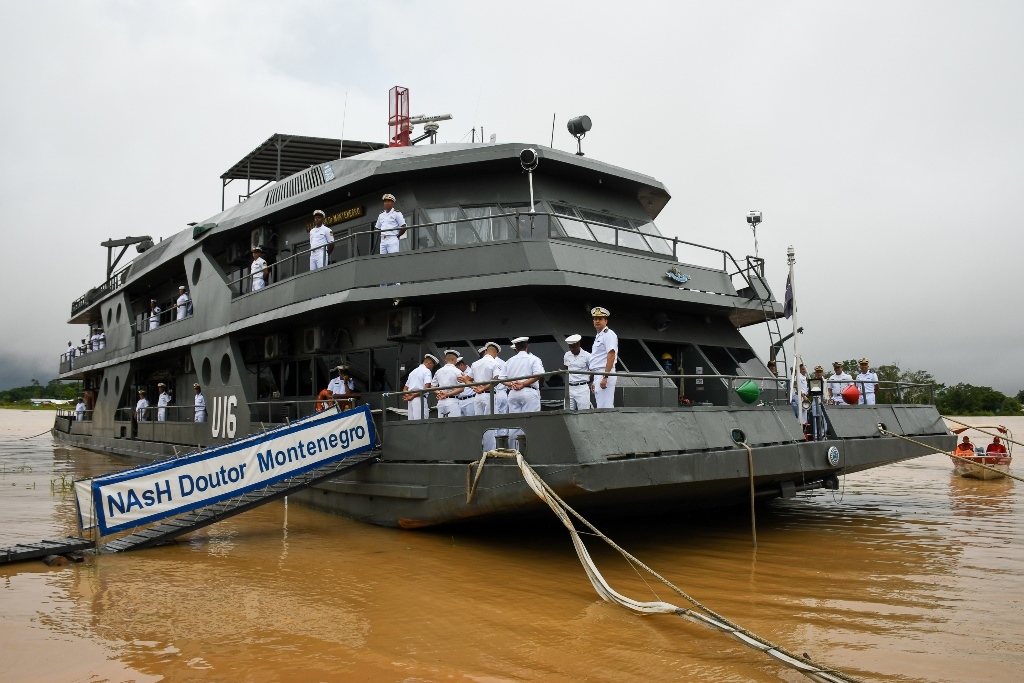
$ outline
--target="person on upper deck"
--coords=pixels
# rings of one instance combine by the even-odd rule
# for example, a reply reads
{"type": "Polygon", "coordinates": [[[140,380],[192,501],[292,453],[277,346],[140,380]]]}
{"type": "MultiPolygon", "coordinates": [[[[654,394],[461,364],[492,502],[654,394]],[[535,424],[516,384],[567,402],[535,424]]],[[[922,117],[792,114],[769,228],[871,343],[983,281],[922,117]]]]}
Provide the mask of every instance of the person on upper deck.
{"type": "Polygon", "coordinates": [[[98,334],[98,349],[105,349],[105,334],[103,328],[98,328],[97,332],[98,334]]]}
{"type": "Polygon", "coordinates": [[[860,404],[875,405],[876,401],[875,393],[878,382],[878,375],[869,369],[869,360],[862,357],[859,361],[859,367],[860,371],[856,377],[857,386],[861,393],[858,403],[860,404]]]}
{"type": "Polygon", "coordinates": [[[90,347],[91,351],[98,351],[100,348],[100,332],[98,327],[93,329],[92,334],[90,338],[90,347]]]}
{"type": "Polygon", "coordinates": [[[252,249],[253,260],[250,266],[251,285],[250,290],[254,292],[259,290],[265,287],[269,276],[269,268],[266,262],[262,257],[262,248],[258,245],[252,249]]]}
{"type": "Polygon", "coordinates": [[[149,318],[149,330],[156,330],[160,324],[160,319],[161,309],[157,304],[157,299],[151,299],[151,306],[149,318]]]}
{"type": "MultiPolygon", "coordinates": [[[[455,395],[460,404],[460,411],[462,416],[470,416],[475,415],[475,402],[476,392],[470,387],[466,387],[459,393],[455,395]]],[[[458,356],[456,360],[456,366],[462,375],[458,379],[459,382],[472,382],[471,370],[467,365],[463,356],[458,356]]]]}
{"type": "Polygon", "coordinates": [[[389,193],[382,196],[384,210],[379,215],[375,224],[375,229],[380,232],[380,254],[396,253],[399,251],[399,240],[407,231],[406,222],[402,213],[394,208],[396,199],[394,195],[389,193]]]}
{"type": "Polygon", "coordinates": [[[992,442],[986,447],[986,454],[997,455],[1003,455],[1007,454],[1007,449],[1001,442],[1000,437],[994,437],[992,442]]]}
{"type": "Polygon", "coordinates": [[[194,422],[199,423],[206,422],[206,407],[205,398],[201,391],[201,387],[198,383],[194,383],[193,387],[195,392],[194,405],[194,422]]]}
{"type": "Polygon", "coordinates": [[[136,405],[135,413],[137,422],[147,421],[148,418],[149,404],[146,398],[146,391],[141,388],[138,392],[139,398],[136,405]]]}
{"type": "Polygon", "coordinates": [[[462,406],[457,397],[466,388],[459,386],[459,379],[462,373],[457,366],[459,355],[454,349],[448,349],[444,352],[445,360],[445,365],[438,369],[434,375],[434,385],[439,388],[435,395],[438,400],[437,409],[439,418],[457,417],[462,415],[462,406]]]}
{"type": "Polygon", "coordinates": [[[803,406],[803,402],[809,399],[808,390],[808,386],[807,369],[804,363],[800,363],[798,369],[797,384],[793,391],[792,406],[795,415],[800,423],[803,424],[807,422],[807,411],[803,406]]]}
{"type": "Polygon", "coordinates": [[[520,377],[529,377],[525,379],[504,382],[510,389],[508,396],[508,405],[509,413],[537,412],[541,410],[540,396],[539,392],[542,378],[529,375],[540,375],[544,373],[543,363],[537,356],[529,352],[529,337],[520,337],[512,340],[517,353],[505,363],[506,367],[500,372],[500,378],[504,379],[520,377]]]}
{"type": "Polygon", "coordinates": [[[360,397],[360,393],[356,391],[355,382],[350,373],[349,369],[343,365],[339,365],[336,369],[339,375],[330,381],[328,386],[333,398],[342,410],[353,408],[356,400],[360,397]]]}
{"type": "Polygon", "coordinates": [[[329,255],[334,249],[334,239],[333,232],[324,224],[325,218],[325,213],[318,209],[313,213],[313,226],[308,228],[310,239],[310,271],[325,267],[329,262],[329,255]]]}
{"type": "MultiPolygon", "coordinates": [[[[591,312],[596,335],[592,347],[589,369],[594,372],[613,372],[617,358],[618,344],[617,335],[607,326],[610,313],[605,307],[594,307],[591,312]]],[[[595,399],[596,408],[614,408],[614,397],[616,377],[604,375],[595,375],[591,377],[595,399]]]]}
{"type": "Polygon", "coordinates": [[[183,285],[178,287],[179,295],[175,303],[176,315],[176,320],[181,320],[186,317],[188,310],[188,305],[190,301],[189,297],[186,291],[186,287],[183,285]]]}
{"type": "MultiPolygon", "coordinates": [[[[484,382],[496,379],[500,376],[501,368],[496,361],[500,350],[500,345],[490,340],[482,348],[480,359],[471,365],[473,382],[484,382]]],[[[475,415],[484,415],[491,414],[491,399],[490,394],[492,387],[487,385],[480,385],[472,388],[476,395],[475,403],[475,415]]],[[[498,396],[495,388],[495,411],[498,407],[498,396]]]]}
{"type": "Polygon", "coordinates": [[[162,383],[158,383],[158,389],[160,393],[158,397],[158,402],[157,421],[164,422],[167,418],[167,407],[170,403],[170,395],[167,391],[166,383],[160,382],[162,383]]]}
{"type": "Polygon", "coordinates": [[[828,379],[829,404],[840,406],[847,405],[842,396],[842,391],[853,383],[853,377],[844,371],[842,362],[837,361],[833,363],[833,373],[828,379]]]}
{"type": "Polygon", "coordinates": [[[79,396],[77,400],[78,400],[75,410],[76,417],[76,421],[84,421],[87,408],[85,403],[83,397],[79,396]]]}
{"type": "Polygon", "coordinates": [[[591,400],[590,376],[583,374],[575,374],[571,371],[589,371],[590,353],[581,348],[581,335],[575,334],[566,338],[565,342],[569,345],[569,351],[564,354],[562,369],[570,371],[568,375],[569,393],[569,399],[566,408],[570,410],[591,410],[591,400]]]}
{"type": "Polygon", "coordinates": [[[408,403],[408,420],[417,420],[429,418],[429,406],[426,393],[419,390],[428,389],[432,386],[432,369],[440,362],[433,354],[427,353],[419,366],[409,373],[402,391],[409,392],[416,391],[420,393],[407,393],[402,396],[408,403]]]}
{"type": "Polygon", "coordinates": [[[66,357],[69,363],[69,367],[74,370],[74,359],[77,353],[77,351],[72,341],[68,340],[68,346],[66,352],[66,357]]]}
{"type": "Polygon", "coordinates": [[[961,442],[957,446],[953,454],[963,457],[972,456],[975,454],[974,447],[967,435],[964,435],[961,442]]]}

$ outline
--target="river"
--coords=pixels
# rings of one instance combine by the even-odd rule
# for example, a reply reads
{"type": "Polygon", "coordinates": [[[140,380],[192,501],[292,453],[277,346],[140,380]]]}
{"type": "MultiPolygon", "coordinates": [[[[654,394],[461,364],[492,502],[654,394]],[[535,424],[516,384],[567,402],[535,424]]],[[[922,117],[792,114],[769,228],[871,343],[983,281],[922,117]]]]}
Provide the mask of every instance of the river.
{"type": "MultiPolygon", "coordinates": [[[[170,546],[96,558],[89,563],[53,569],[38,561],[0,567],[0,681],[473,681],[793,681],[808,680],[719,634],[672,616],[636,616],[597,598],[576,557],[568,536],[555,522],[514,527],[401,531],[371,526],[279,501],[199,531],[170,546]]],[[[1020,681],[1024,662],[1024,487],[1009,479],[984,482],[953,477],[949,458],[935,455],[843,478],[841,491],[808,494],[758,507],[758,548],[751,548],[747,510],[606,525],[601,530],[703,603],[768,639],[870,681],[1020,681]]],[[[53,423],[50,412],[0,410],[0,545],[77,534],[75,504],[61,483],[125,467],[118,459],[56,445],[48,435],[25,440],[53,423]]],[[[645,584],[621,558],[590,537],[591,551],[612,586],[634,599],[679,601],[661,586],[645,584]]],[[[1024,437],[1024,418],[1004,418],[1002,422],[1024,437]]]]}

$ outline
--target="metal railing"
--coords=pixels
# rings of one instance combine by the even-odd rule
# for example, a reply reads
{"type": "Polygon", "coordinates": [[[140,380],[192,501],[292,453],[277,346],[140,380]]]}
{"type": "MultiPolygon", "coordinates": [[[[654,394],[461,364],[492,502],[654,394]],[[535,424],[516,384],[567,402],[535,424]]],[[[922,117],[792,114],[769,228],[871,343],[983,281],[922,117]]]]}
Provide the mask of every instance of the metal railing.
{"type": "Polygon", "coordinates": [[[82,419],[78,419],[78,411],[73,408],[59,408],[56,412],[56,417],[61,417],[68,418],[74,421],[85,422],[91,422],[93,419],[94,410],[88,409],[82,411],[82,419]]]}
{"type": "Polygon", "coordinates": [[[92,304],[107,294],[124,285],[127,280],[127,274],[132,264],[128,264],[111,275],[105,282],[89,291],[71,303],[71,314],[73,316],[86,309],[92,304]]]}
{"type": "Polygon", "coordinates": [[[163,408],[153,405],[143,410],[141,416],[137,416],[137,409],[133,407],[118,408],[115,412],[115,421],[122,422],[149,422],[153,421],[162,422],[187,423],[195,421],[195,405],[184,405],[172,404],[163,408]],[[164,410],[164,419],[160,420],[160,410],[164,410]],[[138,417],[142,417],[141,421],[138,417]]]}
{"type": "Polygon", "coordinates": [[[177,317],[177,309],[172,306],[162,311],[157,317],[157,326],[151,328],[151,321],[153,317],[151,313],[144,316],[137,325],[137,332],[141,334],[158,329],[167,325],[189,319],[194,315],[194,309],[190,313],[186,308],[186,315],[181,318],[177,317]]]}
{"type": "MultiPolygon", "coordinates": [[[[668,237],[608,223],[582,219],[551,212],[526,213],[518,211],[475,218],[459,218],[407,226],[407,251],[419,251],[432,248],[536,239],[555,239],[612,246],[666,258],[670,250],[672,260],[677,260],[680,246],[717,253],[722,259],[722,269],[730,279],[740,274],[746,287],[753,287],[752,280],[747,274],[749,269],[742,268],[728,251],[691,242],[674,237],[668,237]],[[613,231],[613,239],[607,241],[574,237],[562,225],[560,221],[584,223],[613,231]],[[483,239],[476,232],[472,225],[499,220],[507,221],[502,230],[504,237],[483,239]],[[464,224],[471,228],[474,239],[466,241],[447,241],[439,238],[437,228],[444,227],[450,232],[458,233],[458,226],[464,224]],[[629,234],[650,247],[649,252],[628,247],[621,234],[629,234]],[[665,247],[664,252],[650,245],[659,243],[665,247]],[[729,264],[735,269],[730,273],[729,264]]],[[[324,267],[330,267],[352,259],[374,255],[381,231],[371,228],[353,231],[335,238],[332,255],[342,254],[339,260],[324,267]]],[[[318,250],[326,250],[325,245],[293,253],[283,259],[267,265],[268,274],[264,279],[264,287],[310,271],[300,269],[300,258],[308,258],[311,253],[318,250]]],[[[234,296],[250,293],[253,277],[250,272],[228,282],[234,296]]],[[[759,259],[761,266],[763,271],[763,260],[759,259]]]]}

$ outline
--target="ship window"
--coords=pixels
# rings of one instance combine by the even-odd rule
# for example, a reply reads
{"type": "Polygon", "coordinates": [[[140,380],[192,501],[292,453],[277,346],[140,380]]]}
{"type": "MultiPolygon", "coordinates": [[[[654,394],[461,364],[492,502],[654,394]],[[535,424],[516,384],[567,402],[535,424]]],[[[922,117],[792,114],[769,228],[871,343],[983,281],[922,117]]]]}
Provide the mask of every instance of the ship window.
{"type": "Polygon", "coordinates": [[[281,366],[278,364],[262,365],[258,367],[257,384],[257,393],[258,399],[262,399],[275,398],[280,396],[281,386],[281,366]]]}
{"type": "MultiPolygon", "coordinates": [[[[564,231],[557,227],[557,220],[552,220],[550,216],[530,214],[530,204],[524,203],[501,204],[501,213],[512,214],[519,210],[518,220],[514,216],[508,218],[509,224],[516,228],[513,236],[519,238],[544,237],[552,236],[552,229],[554,225],[554,236],[565,236],[564,231]]],[[[535,204],[535,211],[541,213],[550,212],[550,208],[539,202],[535,204]]]]}
{"type": "Polygon", "coordinates": [[[699,348],[714,366],[717,374],[728,375],[738,375],[742,374],[739,366],[726,349],[723,347],[700,345],[699,348]]]}
{"type": "Polygon", "coordinates": [[[315,377],[314,394],[318,394],[322,390],[327,388],[330,380],[330,375],[326,360],[322,357],[315,358],[314,367],[315,377]]]}
{"type": "Polygon", "coordinates": [[[669,255],[673,253],[671,239],[664,238],[653,222],[649,220],[644,221],[634,220],[632,222],[635,229],[648,236],[646,239],[652,250],[658,253],[669,255]]]}
{"type": "Polygon", "coordinates": [[[478,243],[480,239],[469,220],[465,219],[459,207],[441,207],[443,208],[423,209],[429,223],[438,223],[434,228],[439,242],[444,245],[469,244],[478,243]]]}
{"type": "Polygon", "coordinates": [[[549,372],[557,370],[560,368],[564,359],[565,349],[558,342],[554,336],[546,335],[541,335],[537,336],[531,336],[528,351],[541,359],[545,372],[549,372]]]}
{"type": "Polygon", "coordinates": [[[499,216],[505,212],[497,206],[477,206],[473,207],[464,207],[463,209],[467,217],[471,219],[470,223],[476,235],[478,235],[481,241],[503,241],[509,239],[511,223],[508,219],[499,216]]]}
{"type": "Polygon", "coordinates": [[[385,347],[371,350],[371,374],[370,387],[371,391],[394,391],[397,385],[396,377],[398,368],[399,351],[398,347],[385,347]]]}
{"type": "Polygon", "coordinates": [[[298,361],[296,370],[297,390],[297,395],[302,396],[311,396],[316,394],[313,390],[313,381],[311,365],[311,361],[307,359],[298,361]]]}
{"type": "Polygon", "coordinates": [[[407,232],[406,237],[413,235],[416,240],[416,248],[419,249],[435,247],[439,245],[435,232],[434,227],[423,227],[423,224],[432,222],[422,209],[417,209],[414,214],[414,227],[407,232]]]}
{"type": "Polygon", "coordinates": [[[295,362],[287,362],[282,364],[282,372],[283,388],[282,395],[291,397],[298,395],[297,390],[297,380],[295,362]]]}
{"type": "Polygon", "coordinates": [[[568,237],[586,240],[593,241],[594,237],[584,222],[577,220],[578,214],[571,206],[555,203],[551,203],[552,212],[560,216],[557,221],[568,237]]]}
{"type": "Polygon", "coordinates": [[[628,372],[656,372],[662,369],[657,364],[650,356],[639,340],[619,338],[619,356],[621,357],[622,365],[626,367],[628,372]]]}
{"type": "Polygon", "coordinates": [[[727,349],[730,354],[737,362],[743,375],[759,377],[766,377],[770,375],[767,367],[763,364],[752,349],[730,347],[727,349]]]}
{"type": "MultiPolygon", "coordinates": [[[[628,219],[608,213],[594,211],[580,208],[579,211],[581,216],[588,221],[597,221],[627,229],[618,231],[602,226],[597,226],[592,223],[589,224],[595,235],[599,235],[599,230],[608,231],[610,235],[610,243],[614,244],[616,239],[615,233],[618,232],[618,245],[629,248],[645,251],[650,251],[649,247],[642,236],[630,231],[632,226],[628,219]]],[[[606,241],[603,237],[600,241],[606,241]]]]}
{"type": "Polygon", "coordinates": [[[367,349],[363,351],[349,352],[343,355],[340,364],[347,366],[351,376],[355,381],[357,389],[361,389],[369,385],[370,369],[370,353],[367,349]]]}

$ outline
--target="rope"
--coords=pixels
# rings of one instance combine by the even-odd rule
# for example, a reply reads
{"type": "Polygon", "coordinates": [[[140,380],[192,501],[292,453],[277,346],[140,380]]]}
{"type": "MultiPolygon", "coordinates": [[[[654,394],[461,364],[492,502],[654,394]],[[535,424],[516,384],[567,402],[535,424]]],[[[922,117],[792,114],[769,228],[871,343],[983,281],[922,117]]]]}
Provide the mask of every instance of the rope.
{"type": "Polygon", "coordinates": [[[1005,435],[989,432],[982,429],[945,416],[939,416],[944,420],[958,424],[966,427],[970,427],[979,432],[990,436],[997,437],[1003,440],[1017,445],[1024,446],[1024,443],[1006,437],[1005,435]]]}
{"type": "Polygon", "coordinates": [[[952,458],[963,461],[1013,479],[1024,482],[1024,478],[1003,471],[977,461],[950,453],[902,435],[896,434],[885,429],[879,426],[879,431],[883,434],[896,437],[910,442],[938,453],[950,456],[952,458]]]}
{"type": "Polygon", "coordinates": [[[32,439],[41,436],[51,433],[52,429],[51,428],[39,434],[27,437],[20,438],[16,439],[12,439],[11,441],[19,441],[32,439]]]}
{"type": "Polygon", "coordinates": [[[636,612],[647,614],[673,614],[692,622],[727,634],[746,646],[759,651],[819,683],[861,683],[857,679],[836,669],[811,662],[737,625],[715,612],[686,593],[618,545],[590,523],[560,498],[515,449],[496,449],[485,453],[479,462],[476,479],[468,497],[475,491],[475,485],[487,457],[514,457],[528,486],[545,502],[568,530],[577,553],[588,577],[598,594],[604,599],[636,612]],[[578,520],[592,532],[617,551],[635,567],[640,567],[690,603],[700,611],[680,607],[663,601],[649,602],[636,601],[617,592],[609,585],[597,568],[569,515],[578,520]]]}

